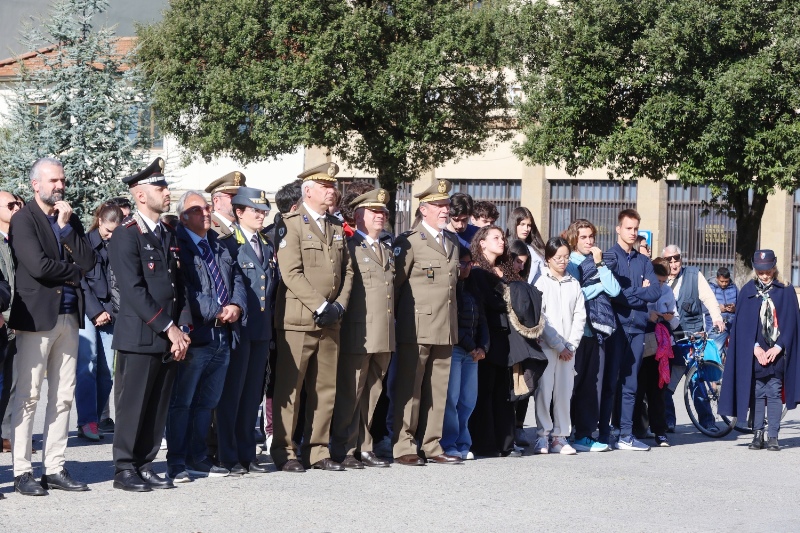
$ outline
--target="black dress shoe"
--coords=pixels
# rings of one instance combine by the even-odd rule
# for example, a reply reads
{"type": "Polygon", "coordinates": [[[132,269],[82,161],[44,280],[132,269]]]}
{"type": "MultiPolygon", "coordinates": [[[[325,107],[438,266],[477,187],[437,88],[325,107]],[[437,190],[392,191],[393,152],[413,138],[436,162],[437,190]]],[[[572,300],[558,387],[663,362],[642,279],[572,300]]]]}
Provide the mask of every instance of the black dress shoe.
{"type": "Polygon", "coordinates": [[[37,483],[31,471],[16,477],[14,483],[15,491],[23,495],[32,496],[43,496],[48,494],[47,490],[37,483]]]}
{"type": "Polygon", "coordinates": [[[764,448],[764,439],[763,430],[756,430],[752,441],[750,445],[748,446],[750,450],[760,450],[764,448]]]}
{"type": "Polygon", "coordinates": [[[254,461],[249,463],[246,467],[248,472],[253,473],[268,473],[269,471],[268,467],[259,463],[254,461]]]}
{"type": "Polygon", "coordinates": [[[780,451],[780,448],[777,437],[770,437],[768,440],[767,445],[767,449],[770,451],[780,451]]]}
{"type": "Polygon", "coordinates": [[[346,469],[364,469],[364,464],[353,456],[347,456],[340,464],[346,469]]]}
{"type": "Polygon", "coordinates": [[[60,472],[53,474],[43,475],[41,479],[41,485],[45,490],[50,489],[58,489],[68,491],[88,491],[89,487],[84,483],[72,479],[65,467],[60,472]]]}
{"type": "Polygon", "coordinates": [[[113,484],[113,488],[133,492],[148,492],[152,491],[151,485],[145,481],[133,470],[124,470],[115,474],[113,484]]]}
{"type": "Polygon", "coordinates": [[[416,454],[408,454],[395,458],[395,463],[408,466],[425,466],[425,461],[416,454]]]}
{"type": "Polygon", "coordinates": [[[432,462],[440,464],[463,464],[463,458],[454,456],[443,453],[436,456],[426,458],[428,462],[432,462]]]}
{"type": "Polygon", "coordinates": [[[173,481],[166,476],[162,477],[158,475],[150,470],[139,470],[139,477],[148,485],[153,489],[170,489],[175,488],[173,481]]]}
{"type": "Polygon", "coordinates": [[[374,452],[361,452],[361,460],[362,464],[368,467],[389,467],[390,463],[383,459],[377,457],[374,452]]]}
{"type": "Polygon", "coordinates": [[[243,475],[249,472],[242,464],[237,462],[238,463],[220,463],[220,467],[221,466],[229,471],[230,475],[243,475]]]}
{"type": "Polygon", "coordinates": [[[278,469],[284,472],[302,473],[306,471],[302,464],[298,460],[294,459],[290,459],[283,465],[278,469]]]}
{"type": "Polygon", "coordinates": [[[325,458],[313,464],[312,467],[314,469],[321,469],[327,471],[346,471],[342,464],[336,462],[329,458],[325,458]]]}

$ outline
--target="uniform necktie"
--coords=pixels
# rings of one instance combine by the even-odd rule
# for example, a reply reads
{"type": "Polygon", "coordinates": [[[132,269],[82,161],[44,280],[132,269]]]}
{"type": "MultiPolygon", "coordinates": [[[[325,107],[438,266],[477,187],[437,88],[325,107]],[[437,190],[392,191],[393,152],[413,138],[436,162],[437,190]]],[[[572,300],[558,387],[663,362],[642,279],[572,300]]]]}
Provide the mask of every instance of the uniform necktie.
{"type": "Polygon", "coordinates": [[[436,239],[437,243],[441,246],[446,256],[447,254],[446,240],[443,233],[438,233],[436,237],[436,239]]]}
{"type": "Polygon", "coordinates": [[[374,241],[372,245],[374,250],[380,261],[381,265],[383,264],[384,260],[382,251],[382,247],[378,241],[374,241]]]}
{"type": "Polygon", "coordinates": [[[166,248],[164,240],[164,232],[160,223],[158,223],[155,227],[154,232],[155,236],[160,240],[161,246],[163,250],[166,250],[166,248]]]}
{"type": "Polygon", "coordinates": [[[259,261],[263,263],[263,255],[260,244],[258,238],[255,233],[251,238],[250,242],[253,249],[259,261]]]}
{"type": "Polygon", "coordinates": [[[219,302],[224,307],[230,303],[228,292],[222,279],[220,271],[211,251],[210,247],[207,241],[201,240],[198,244],[201,254],[201,256],[206,263],[213,279],[219,302]]]}

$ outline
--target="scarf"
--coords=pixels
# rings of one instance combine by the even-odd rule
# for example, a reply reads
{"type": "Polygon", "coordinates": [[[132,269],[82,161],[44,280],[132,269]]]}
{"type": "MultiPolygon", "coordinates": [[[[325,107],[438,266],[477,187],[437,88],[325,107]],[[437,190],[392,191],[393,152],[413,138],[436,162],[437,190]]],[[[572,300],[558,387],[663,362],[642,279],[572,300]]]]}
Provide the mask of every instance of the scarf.
{"type": "Polygon", "coordinates": [[[769,294],[769,292],[773,287],[772,281],[764,285],[760,280],[756,279],[755,284],[757,295],[761,300],[761,306],[759,312],[761,331],[763,336],[769,343],[769,348],[773,347],[780,333],[778,327],[777,315],[774,303],[769,294]]]}
{"type": "Polygon", "coordinates": [[[656,361],[658,362],[659,388],[663,389],[666,385],[670,383],[671,373],[669,360],[674,357],[672,346],[672,338],[669,329],[662,323],[660,322],[655,325],[655,334],[657,341],[657,350],[655,356],[656,361]]]}

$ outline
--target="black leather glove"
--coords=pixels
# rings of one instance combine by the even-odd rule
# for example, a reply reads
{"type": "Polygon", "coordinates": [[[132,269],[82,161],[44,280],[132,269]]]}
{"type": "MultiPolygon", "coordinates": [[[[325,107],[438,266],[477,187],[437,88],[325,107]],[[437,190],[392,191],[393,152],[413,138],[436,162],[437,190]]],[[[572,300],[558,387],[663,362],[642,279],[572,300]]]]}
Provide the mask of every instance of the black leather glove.
{"type": "Polygon", "coordinates": [[[343,316],[344,310],[342,306],[337,302],[327,305],[323,311],[314,317],[315,322],[317,326],[322,328],[331,326],[339,322],[343,316]]]}

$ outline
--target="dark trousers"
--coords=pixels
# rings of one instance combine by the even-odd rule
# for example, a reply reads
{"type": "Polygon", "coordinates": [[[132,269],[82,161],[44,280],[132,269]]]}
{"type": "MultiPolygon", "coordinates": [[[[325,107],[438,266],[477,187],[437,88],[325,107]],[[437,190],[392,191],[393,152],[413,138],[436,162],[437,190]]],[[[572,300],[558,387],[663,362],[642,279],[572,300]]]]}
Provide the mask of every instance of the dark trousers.
{"type": "MultiPolygon", "coordinates": [[[[667,425],[665,411],[664,392],[659,386],[659,377],[658,362],[654,356],[643,357],[638,377],[638,389],[636,397],[636,403],[633,416],[636,421],[644,418],[643,410],[646,408],[649,427],[655,435],[665,435],[667,431],[667,425]],[[646,397],[646,405],[644,401],[646,397]]],[[[648,426],[643,424],[643,431],[646,432],[648,426]]]]}
{"type": "Polygon", "coordinates": [[[269,350],[269,340],[253,341],[243,337],[236,348],[232,352],[220,399],[216,411],[216,421],[218,444],[217,454],[219,462],[225,465],[232,465],[238,462],[244,465],[256,461],[256,441],[254,429],[259,405],[262,397],[269,350]]]}
{"type": "Polygon", "coordinates": [[[135,353],[120,351],[117,356],[115,375],[115,404],[116,416],[113,446],[113,456],[116,472],[127,470],[150,470],[150,463],[156,458],[164,433],[168,412],[169,402],[178,364],[173,362],[163,363],[160,355],[135,353]]]}
{"type": "Polygon", "coordinates": [[[472,450],[478,455],[492,456],[498,454],[505,455],[513,450],[515,423],[516,418],[514,404],[509,401],[509,368],[499,366],[486,360],[480,360],[478,364],[478,389],[476,405],[469,422],[469,430],[472,437],[472,450]]]}
{"type": "Polygon", "coordinates": [[[515,403],[515,422],[516,428],[523,428],[529,405],[530,396],[515,403]]]}
{"type": "Polygon", "coordinates": [[[575,356],[575,376],[571,406],[571,421],[575,431],[575,440],[590,437],[598,426],[600,408],[599,403],[599,389],[602,381],[601,364],[605,352],[595,336],[589,337],[583,336],[579,344],[575,356]]]}
{"type": "MultiPolygon", "coordinates": [[[[5,419],[5,414],[9,404],[13,379],[13,363],[16,352],[16,346],[15,339],[11,339],[0,352],[2,355],[2,362],[0,365],[0,422],[5,419]]],[[[0,328],[0,335],[6,336],[6,327],[0,328]]],[[[11,434],[7,435],[3,433],[2,438],[11,440],[11,434]]]]}
{"type": "Polygon", "coordinates": [[[775,376],[767,378],[756,378],[754,385],[754,396],[755,400],[753,430],[764,430],[765,418],[764,402],[766,399],[766,408],[769,424],[767,429],[769,438],[777,438],[779,432],[782,412],[782,380],[775,376]]]}
{"type": "Polygon", "coordinates": [[[620,434],[624,436],[632,433],[632,426],[633,414],[638,386],[638,372],[643,357],[644,345],[644,333],[626,333],[622,328],[618,328],[609,338],[607,342],[606,360],[600,406],[600,433],[601,441],[608,438],[610,431],[609,425],[614,404],[615,393],[619,384],[620,404],[620,434]]]}

